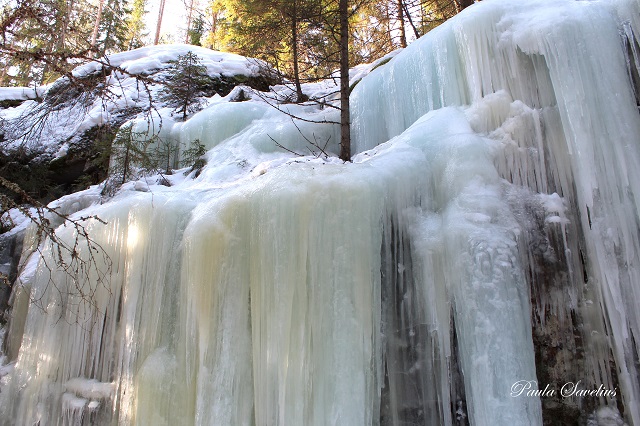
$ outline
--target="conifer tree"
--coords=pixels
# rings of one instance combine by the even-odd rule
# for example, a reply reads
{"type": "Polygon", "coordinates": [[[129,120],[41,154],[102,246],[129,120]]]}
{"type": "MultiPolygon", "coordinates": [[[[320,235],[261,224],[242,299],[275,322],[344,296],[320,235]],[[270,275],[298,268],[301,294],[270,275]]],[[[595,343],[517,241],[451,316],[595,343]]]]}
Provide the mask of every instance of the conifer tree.
{"type": "Polygon", "coordinates": [[[111,180],[116,182],[121,185],[137,176],[137,171],[148,173],[156,170],[157,166],[157,161],[149,150],[150,145],[156,142],[156,138],[149,138],[147,134],[134,131],[134,125],[131,123],[121,127],[112,143],[111,150],[111,157],[110,172],[111,180]]]}
{"type": "Polygon", "coordinates": [[[185,35],[185,44],[189,44],[191,40],[192,36],[192,30],[196,23],[195,20],[199,17],[198,4],[198,0],[183,0],[184,5],[186,10],[186,17],[187,19],[185,35]]]}
{"type": "Polygon", "coordinates": [[[201,64],[201,59],[191,51],[179,56],[176,61],[171,61],[173,66],[167,72],[165,86],[160,93],[159,99],[175,109],[174,111],[182,114],[182,120],[186,120],[189,113],[199,110],[202,105],[202,101],[199,97],[203,92],[203,88],[211,83],[211,79],[207,73],[206,67],[201,64]]]}
{"type": "Polygon", "coordinates": [[[202,42],[202,46],[215,50],[219,50],[225,45],[225,38],[227,31],[229,19],[229,14],[226,7],[227,7],[225,0],[211,0],[205,10],[205,15],[207,19],[206,25],[207,29],[202,42]]]}
{"type": "Polygon", "coordinates": [[[197,140],[192,141],[190,145],[187,149],[182,152],[181,156],[182,158],[181,163],[182,167],[191,167],[191,170],[200,170],[205,166],[205,161],[203,158],[206,152],[206,148],[199,139],[195,139],[197,140]]]}
{"type": "MultiPolygon", "coordinates": [[[[123,184],[131,180],[157,173],[170,175],[178,164],[178,146],[174,141],[160,138],[157,134],[151,135],[147,132],[137,132],[133,123],[127,123],[118,130],[112,142],[105,140],[101,152],[101,157],[106,156],[109,160],[109,177],[105,189],[105,193],[112,193],[123,184]]],[[[187,154],[200,157],[204,154],[204,146],[197,141],[192,146],[191,150],[187,150],[187,154]]]]}
{"type": "Polygon", "coordinates": [[[0,56],[10,75],[5,76],[5,81],[17,85],[28,85],[35,82],[39,84],[50,82],[77,64],[72,64],[74,57],[86,55],[89,50],[93,19],[93,12],[86,0],[63,1],[59,0],[23,0],[14,5],[12,1],[0,8],[0,56]]]}
{"type": "Polygon", "coordinates": [[[158,139],[153,152],[153,161],[158,170],[162,170],[164,174],[169,175],[173,173],[173,169],[176,165],[178,150],[178,145],[171,140],[158,139]]]}
{"type": "Polygon", "coordinates": [[[126,0],[108,0],[105,7],[100,27],[101,33],[100,54],[103,56],[108,53],[115,53],[127,49],[127,20],[128,16],[131,11],[127,7],[126,0]]]}
{"type": "Polygon", "coordinates": [[[204,31],[204,22],[203,17],[199,16],[195,18],[188,32],[188,43],[192,45],[198,46],[202,46],[202,39],[204,31]]]}
{"type": "Polygon", "coordinates": [[[147,0],[133,0],[131,7],[131,13],[130,13],[126,23],[127,27],[126,34],[127,46],[125,47],[129,50],[135,49],[143,46],[144,42],[143,40],[148,34],[144,32],[145,28],[145,17],[147,12],[146,7],[147,0]]]}
{"type": "Polygon", "coordinates": [[[302,75],[306,70],[300,65],[303,61],[304,49],[303,37],[309,28],[309,24],[314,16],[319,16],[320,6],[320,0],[227,0],[224,4],[225,16],[227,24],[225,42],[228,49],[247,56],[255,57],[265,60],[290,76],[294,84],[298,100],[303,100],[301,85],[302,75]]]}

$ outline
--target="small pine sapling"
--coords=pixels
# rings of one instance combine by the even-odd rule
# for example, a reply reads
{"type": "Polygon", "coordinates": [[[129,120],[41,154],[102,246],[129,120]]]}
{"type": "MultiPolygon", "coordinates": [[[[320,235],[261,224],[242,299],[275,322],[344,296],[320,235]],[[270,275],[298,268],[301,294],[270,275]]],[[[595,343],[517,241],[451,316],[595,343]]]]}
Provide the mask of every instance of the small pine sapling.
{"type": "Polygon", "coordinates": [[[173,65],[167,72],[165,83],[165,87],[159,92],[159,100],[174,108],[174,112],[182,114],[182,120],[185,121],[189,113],[197,111],[201,109],[203,105],[203,101],[200,97],[206,87],[211,85],[212,79],[208,76],[206,67],[201,64],[201,59],[190,50],[185,55],[181,55],[174,61],[169,62],[173,65]]]}
{"type": "Polygon", "coordinates": [[[173,174],[173,169],[175,165],[176,160],[176,156],[178,152],[178,146],[174,142],[170,140],[166,140],[158,139],[156,148],[153,152],[157,165],[159,169],[164,170],[164,174],[169,175],[173,174]]]}
{"type": "Polygon", "coordinates": [[[206,163],[205,159],[203,158],[206,152],[206,148],[199,139],[195,139],[190,145],[182,154],[182,158],[181,165],[184,167],[191,167],[190,172],[196,171],[198,175],[206,163]]]}
{"type": "Polygon", "coordinates": [[[150,137],[144,132],[135,132],[133,129],[133,124],[128,124],[121,127],[112,143],[110,169],[110,180],[117,182],[121,185],[139,175],[140,173],[145,174],[151,173],[157,170],[158,164],[156,156],[150,153],[149,146],[157,140],[157,136],[150,137]]]}

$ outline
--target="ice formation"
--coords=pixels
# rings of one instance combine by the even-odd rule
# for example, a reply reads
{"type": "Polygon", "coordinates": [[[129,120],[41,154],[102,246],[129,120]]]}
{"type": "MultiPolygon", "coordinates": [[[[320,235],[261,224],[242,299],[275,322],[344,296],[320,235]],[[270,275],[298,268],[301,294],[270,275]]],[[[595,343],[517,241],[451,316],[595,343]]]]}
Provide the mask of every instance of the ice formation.
{"type": "MultiPolygon", "coordinates": [[[[184,123],[173,123],[162,130],[184,144],[199,138],[206,145],[208,165],[198,177],[174,178],[171,188],[139,182],[126,185],[111,201],[82,210],[108,222],[87,221],[88,230],[104,251],[84,248],[79,256],[96,258],[98,266],[74,281],[64,270],[48,269],[57,253],[43,245],[39,266],[31,269],[14,295],[7,366],[1,368],[0,406],[1,424],[276,425],[542,425],[545,395],[512,396],[513,385],[522,380],[559,387],[566,381],[579,382],[586,389],[616,389],[615,395],[565,398],[591,416],[588,424],[640,424],[639,346],[640,320],[639,268],[640,126],[636,95],[639,70],[640,5],[634,0],[589,1],[549,0],[488,0],[475,5],[421,39],[360,80],[352,94],[352,122],[356,151],[353,163],[290,155],[275,146],[274,139],[289,150],[304,151],[310,138],[329,142],[327,150],[335,150],[338,129],[330,124],[297,123],[259,100],[237,103],[216,102],[184,123]],[[539,348],[546,346],[558,351],[550,356],[539,348]]],[[[335,120],[335,111],[302,105],[289,107],[291,113],[312,120],[335,120]]],[[[71,229],[60,227],[60,238],[75,239],[71,229]]]]}

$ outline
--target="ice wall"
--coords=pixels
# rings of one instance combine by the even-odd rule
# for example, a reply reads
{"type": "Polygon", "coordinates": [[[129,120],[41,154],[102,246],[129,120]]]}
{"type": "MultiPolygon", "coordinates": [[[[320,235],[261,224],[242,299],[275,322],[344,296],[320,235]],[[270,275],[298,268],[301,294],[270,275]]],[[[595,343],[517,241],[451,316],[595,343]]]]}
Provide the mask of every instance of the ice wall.
{"type": "Polygon", "coordinates": [[[523,207],[511,207],[519,213],[527,254],[524,260],[534,300],[533,320],[543,338],[559,339],[543,331],[555,327],[565,328],[564,337],[553,345],[572,347],[571,359],[553,363],[566,371],[553,373],[556,379],[580,378],[591,386],[621,387],[627,417],[640,423],[637,359],[638,347],[638,222],[638,136],[640,132],[637,104],[638,60],[638,3],[634,1],[604,2],[534,2],[485,2],[470,9],[399,54],[387,67],[375,71],[354,90],[352,103],[354,111],[354,138],[360,151],[398,134],[420,114],[443,105],[473,104],[466,112],[474,129],[500,142],[496,163],[502,178],[540,194],[560,194],[566,207],[532,200],[524,193],[508,197],[523,207]],[[571,337],[573,326],[583,329],[578,338],[589,348],[580,360],[580,343],[571,337]],[[534,222],[542,220],[540,231],[526,230],[534,222]],[[616,367],[610,365],[612,351],[616,367]]]}
{"type": "MultiPolygon", "coordinates": [[[[393,350],[391,330],[381,333],[384,293],[380,284],[403,265],[395,263],[382,275],[382,253],[392,253],[391,229],[411,222],[423,232],[422,220],[409,219],[407,211],[422,218],[421,199],[427,211],[447,211],[455,225],[429,230],[440,235],[429,248],[418,246],[408,256],[421,256],[436,247],[441,253],[428,255],[437,264],[454,258],[461,274],[433,284],[441,294],[434,300],[423,290],[418,305],[448,304],[443,286],[465,293],[467,284],[486,294],[460,310],[473,318],[458,321],[473,328],[458,338],[465,349],[463,367],[471,369],[484,358],[487,369],[468,378],[471,386],[479,389],[492,380],[499,362],[502,385],[481,393],[503,401],[499,410],[490,409],[484,395],[476,405],[468,400],[477,421],[495,423],[540,418],[537,400],[500,398],[500,389],[520,374],[535,375],[528,329],[526,287],[518,272],[514,224],[506,204],[498,198],[499,180],[489,154],[489,145],[473,134],[460,111],[443,110],[423,120],[374,155],[363,155],[352,164],[288,163],[242,185],[197,193],[198,203],[182,199],[184,192],[171,189],[155,194],[123,194],[121,200],[96,211],[109,225],[94,224],[90,230],[101,245],[108,247],[112,276],[109,287],[95,287],[96,306],[86,306],[80,292],[96,280],[76,284],[60,274],[52,287],[45,267],[34,281],[34,298],[49,300],[47,313],[32,308],[19,357],[5,389],[7,420],[65,423],[55,419],[116,418],[122,423],[149,424],[377,424],[380,420],[380,395],[384,374],[393,385],[401,381],[390,366],[382,367],[382,352],[393,350]],[[486,255],[504,258],[505,265],[484,266],[485,275],[470,279],[486,255]],[[490,197],[478,204],[471,195],[479,187],[490,197]],[[499,339],[503,355],[491,351],[492,339],[499,339]],[[489,236],[482,225],[495,220],[489,236]],[[476,234],[483,247],[467,239],[476,234]],[[528,354],[514,362],[513,353],[528,354]],[[460,228],[459,215],[469,224],[460,228]],[[20,395],[17,406],[10,395],[20,395]]],[[[431,358],[423,351],[414,370],[431,358]]],[[[403,395],[394,391],[393,404],[402,403],[403,395]]],[[[458,296],[456,304],[471,303],[471,299],[458,296]]],[[[418,289],[425,280],[417,277],[418,289]]]]}
{"type": "MultiPolygon", "coordinates": [[[[535,379],[542,385],[581,380],[587,388],[618,388],[617,397],[554,399],[581,414],[614,412],[620,407],[628,424],[640,424],[638,372],[638,206],[640,121],[636,104],[638,5],[635,1],[589,2],[528,0],[517,3],[485,0],[419,40],[362,80],[352,94],[352,124],[356,155],[352,163],[290,154],[306,151],[310,140],[327,141],[327,153],[337,150],[337,126],[297,121],[259,101],[215,104],[164,132],[184,144],[199,138],[208,149],[208,165],[197,178],[173,179],[173,187],[128,184],[111,202],[87,209],[109,223],[87,222],[98,251],[80,245],[80,259],[100,256],[99,267],[76,274],[54,268],[56,252],[46,245],[34,277],[24,275],[24,296],[15,299],[17,317],[7,340],[23,341],[14,363],[2,369],[0,400],[1,424],[316,425],[414,424],[537,425],[554,413],[543,397],[511,397],[514,382],[535,379]]],[[[336,119],[335,111],[290,105],[288,112],[321,121],[336,119]]],[[[74,241],[71,229],[60,228],[60,236],[74,241]]]]}

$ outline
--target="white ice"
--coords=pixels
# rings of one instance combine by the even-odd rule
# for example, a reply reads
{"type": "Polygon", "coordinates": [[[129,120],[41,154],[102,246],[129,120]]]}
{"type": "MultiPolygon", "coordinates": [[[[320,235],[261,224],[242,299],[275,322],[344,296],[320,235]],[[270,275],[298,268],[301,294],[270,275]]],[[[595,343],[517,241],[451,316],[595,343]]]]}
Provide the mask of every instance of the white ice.
{"type": "MultiPolygon", "coordinates": [[[[81,259],[97,258],[98,267],[77,277],[44,265],[54,263],[56,252],[45,243],[35,276],[25,278],[24,289],[32,298],[16,297],[13,311],[22,314],[22,326],[10,329],[9,340],[23,340],[13,369],[3,378],[0,406],[3,424],[36,422],[57,424],[89,412],[120,424],[357,425],[385,422],[399,426],[411,416],[424,424],[453,424],[456,416],[466,416],[473,425],[542,425],[540,398],[511,398],[509,391],[516,381],[537,379],[531,326],[532,314],[563,323],[576,313],[584,320],[584,384],[618,385],[626,422],[640,424],[638,371],[634,361],[640,334],[638,207],[640,121],[630,74],[639,64],[635,55],[638,4],[631,0],[582,2],[541,0],[488,0],[477,4],[419,40],[361,79],[352,94],[352,124],[356,156],[351,164],[318,155],[297,156],[286,150],[308,154],[309,140],[327,142],[327,153],[337,152],[338,126],[292,119],[258,98],[237,104],[218,99],[183,124],[167,119],[164,135],[185,146],[198,138],[208,148],[207,165],[200,175],[176,178],[170,188],[150,181],[126,184],[112,200],[81,211],[109,222],[86,221],[91,235],[104,251],[80,248],[81,259]],[[533,297],[537,276],[532,271],[531,237],[557,238],[561,250],[544,254],[566,268],[561,292],[533,297]],[[96,396],[84,389],[90,382],[110,389],[96,396]],[[613,354],[617,379],[607,367],[613,354]]],[[[157,66],[175,51],[162,53],[136,52],[115,59],[138,71],[157,66]]],[[[336,121],[337,111],[308,104],[280,106],[290,113],[311,120],[336,121]]],[[[73,230],[61,227],[59,237],[74,241],[73,230]]],[[[307,87],[316,94],[332,90],[328,84],[307,87]]]]}

